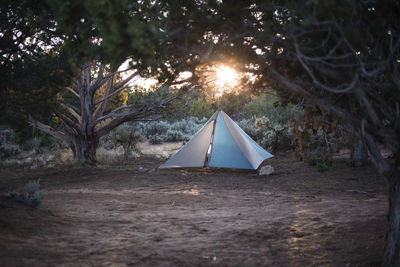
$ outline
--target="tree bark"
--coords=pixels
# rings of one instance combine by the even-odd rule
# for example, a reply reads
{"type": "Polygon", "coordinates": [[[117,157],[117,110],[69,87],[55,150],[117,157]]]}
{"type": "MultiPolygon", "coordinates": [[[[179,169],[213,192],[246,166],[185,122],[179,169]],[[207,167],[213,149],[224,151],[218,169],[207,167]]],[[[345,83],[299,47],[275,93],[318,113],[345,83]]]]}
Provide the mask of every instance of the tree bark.
{"type": "Polygon", "coordinates": [[[368,150],[365,141],[363,141],[360,137],[352,148],[350,152],[350,165],[354,167],[359,167],[363,166],[368,165],[368,150]]]}
{"type": "Polygon", "coordinates": [[[391,183],[389,185],[389,193],[388,191],[389,199],[388,225],[386,240],[385,251],[383,265],[381,265],[385,267],[400,266],[400,169],[396,168],[390,178],[391,183]]]}
{"type": "Polygon", "coordinates": [[[89,164],[95,164],[96,162],[96,149],[98,145],[98,141],[96,137],[92,136],[87,136],[86,138],[83,136],[78,136],[74,138],[71,148],[73,152],[74,162],[81,162],[89,164]]]}

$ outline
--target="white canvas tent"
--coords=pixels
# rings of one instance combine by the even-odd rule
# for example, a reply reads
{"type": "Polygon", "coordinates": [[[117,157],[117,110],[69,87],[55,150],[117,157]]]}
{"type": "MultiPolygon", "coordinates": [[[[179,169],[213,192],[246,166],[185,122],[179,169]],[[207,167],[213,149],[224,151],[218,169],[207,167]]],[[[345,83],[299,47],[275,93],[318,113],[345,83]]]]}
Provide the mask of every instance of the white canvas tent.
{"type": "Polygon", "coordinates": [[[216,111],[206,123],[194,136],[193,138],[159,168],[174,168],[203,167],[233,168],[240,169],[257,169],[263,161],[274,156],[261,147],[242,130],[227,114],[222,111],[216,111]]]}

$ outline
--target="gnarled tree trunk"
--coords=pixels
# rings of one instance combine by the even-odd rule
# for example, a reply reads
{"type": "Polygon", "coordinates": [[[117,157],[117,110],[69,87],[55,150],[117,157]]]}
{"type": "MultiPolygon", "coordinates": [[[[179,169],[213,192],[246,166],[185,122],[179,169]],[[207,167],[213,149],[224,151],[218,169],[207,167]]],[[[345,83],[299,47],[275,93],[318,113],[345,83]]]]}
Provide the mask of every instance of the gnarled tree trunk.
{"type": "Polygon", "coordinates": [[[386,179],[388,186],[388,195],[389,201],[388,220],[386,238],[385,251],[382,266],[387,267],[395,267],[400,266],[400,162],[398,157],[400,152],[400,151],[396,151],[394,154],[397,158],[395,158],[396,161],[391,164],[383,158],[372,136],[366,133],[364,138],[372,159],[379,173],[386,179]]]}
{"type": "Polygon", "coordinates": [[[72,142],[71,146],[70,146],[72,150],[75,163],[76,162],[83,162],[87,163],[92,164],[96,162],[96,149],[98,146],[98,139],[94,136],[87,136],[86,138],[83,136],[76,136],[72,142]]]}
{"type": "Polygon", "coordinates": [[[389,194],[389,204],[388,221],[388,225],[383,266],[388,267],[396,266],[400,266],[400,170],[397,168],[392,174],[390,178],[389,189],[388,196],[389,194]]]}
{"type": "Polygon", "coordinates": [[[352,148],[350,152],[350,165],[354,167],[359,167],[363,166],[368,165],[368,150],[365,141],[363,141],[360,137],[352,148]]]}

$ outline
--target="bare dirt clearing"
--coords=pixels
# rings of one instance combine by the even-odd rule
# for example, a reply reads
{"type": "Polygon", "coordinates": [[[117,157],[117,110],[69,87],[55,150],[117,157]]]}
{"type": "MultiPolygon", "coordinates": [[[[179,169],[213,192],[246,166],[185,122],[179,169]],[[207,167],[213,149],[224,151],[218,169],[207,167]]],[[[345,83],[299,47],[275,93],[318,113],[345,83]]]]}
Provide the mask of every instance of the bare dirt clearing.
{"type": "Polygon", "coordinates": [[[251,172],[224,170],[153,170],[163,161],[154,157],[144,156],[139,159],[91,169],[49,169],[30,172],[2,170],[0,176],[0,192],[5,194],[10,189],[22,190],[24,184],[29,180],[41,178],[41,187],[47,194],[41,206],[35,209],[22,206],[3,196],[0,200],[0,261],[3,266],[89,265],[102,266],[149,265],[168,266],[213,265],[218,266],[340,266],[378,266],[383,252],[387,202],[384,184],[372,167],[364,168],[348,168],[344,159],[337,158],[331,171],[321,173],[303,163],[291,160],[288,155],[282,155],[267,161],[277,170],[271,177],[260,177],[251,172]],[[139,167],[149,168],[150,172],[140,173],[139,167]]]}

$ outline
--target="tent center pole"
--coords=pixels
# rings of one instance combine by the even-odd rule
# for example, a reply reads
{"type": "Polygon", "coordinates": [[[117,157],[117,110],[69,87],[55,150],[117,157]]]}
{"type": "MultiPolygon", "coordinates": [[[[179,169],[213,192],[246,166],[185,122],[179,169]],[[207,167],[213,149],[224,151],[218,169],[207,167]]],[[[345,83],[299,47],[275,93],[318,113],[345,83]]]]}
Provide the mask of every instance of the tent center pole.
{"type": "Polygon", "coordinates": [[[215,129],[216,125],[216,121],[218,117],[219,113],[219,111],[213,122],[213,128],[210,141],[209,147],[208,147],[204,162],[204,167],[208,167],[208,165],[211,155],[212,151],[212,147],[213,143],[215,129]]]}

